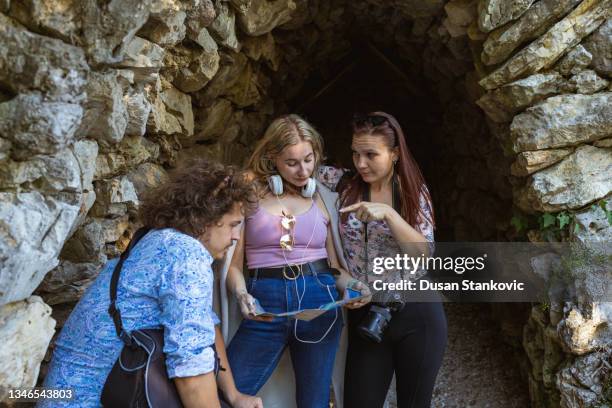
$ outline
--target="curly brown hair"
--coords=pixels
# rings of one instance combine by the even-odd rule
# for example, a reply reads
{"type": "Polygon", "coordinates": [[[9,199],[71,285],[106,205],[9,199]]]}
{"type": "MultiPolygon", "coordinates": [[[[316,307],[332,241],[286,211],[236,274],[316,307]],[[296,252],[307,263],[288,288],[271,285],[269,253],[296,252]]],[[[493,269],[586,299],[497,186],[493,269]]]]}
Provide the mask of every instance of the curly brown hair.
{"type": "Polygon", "coordinates": [[[225,166],[219,163],[201,159],[196,159],[185,166],[174,171],[166,182],[146,193],[139,208],[139,215],[143,225],[152,228],[173,228],[191,236],[197,238],[204,234],[206,228],[217,222],[227,213],[231,211],[235,203],[242,204],[243,212],[251,210],[256,206],[257,200],[253,186],[246,178],[244,174],[232,166],[225,166]]]}

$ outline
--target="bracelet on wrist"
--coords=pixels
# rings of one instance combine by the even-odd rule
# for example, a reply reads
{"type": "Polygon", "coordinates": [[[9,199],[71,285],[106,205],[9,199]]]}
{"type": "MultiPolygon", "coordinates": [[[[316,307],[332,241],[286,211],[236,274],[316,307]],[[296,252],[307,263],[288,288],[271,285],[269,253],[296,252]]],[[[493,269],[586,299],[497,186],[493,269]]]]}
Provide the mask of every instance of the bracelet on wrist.
{"type": "Polygon", "coordinates": [[[352,278],[347,282],[347,283],[346,287],[349,288],[353,289],[358,285],[361,283],[358,279],[352,278]]]}

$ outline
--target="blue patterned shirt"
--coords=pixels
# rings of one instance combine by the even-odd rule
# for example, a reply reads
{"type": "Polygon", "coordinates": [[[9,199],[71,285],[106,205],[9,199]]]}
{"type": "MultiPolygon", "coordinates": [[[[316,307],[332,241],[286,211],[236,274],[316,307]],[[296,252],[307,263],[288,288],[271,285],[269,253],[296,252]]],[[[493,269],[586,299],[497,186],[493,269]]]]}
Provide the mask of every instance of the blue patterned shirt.
{"type": "MultiPolygon", "coordinates": [[[[164,328],[164,348],[168,374],[170,378],[193,376],[211,372],[214,368],[214,354],[215,326],[220,321],[212,310],[214,277],[211,266],[213,259],[208,251],[198,240],[172,229],[151,230],[132,250],[122,269],[118,285],[117,306],[121,313],[124,328],[128,331],[140,328],[164,328]]],[[[39,403],[42,407],[53,406],[98,407],[104,383],[124,344],[117,336],[113,322],[108,313],[110,281],[117,259],[108,262],[72,312],[57,339],[49,371],[44,382],[44,387],[72,389],[76,399],[63,403],[56,401],[39,403]]]]}

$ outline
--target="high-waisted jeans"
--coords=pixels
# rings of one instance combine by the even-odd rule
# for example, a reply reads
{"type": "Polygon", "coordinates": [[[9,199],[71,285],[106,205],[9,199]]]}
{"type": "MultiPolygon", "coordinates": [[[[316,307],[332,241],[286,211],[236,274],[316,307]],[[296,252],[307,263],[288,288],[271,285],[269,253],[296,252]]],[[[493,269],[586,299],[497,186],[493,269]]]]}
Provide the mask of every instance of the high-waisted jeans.
{"type": "MultiPolygon", "coordinates": [[[[248,319],[244,320],[227,348],[228,358],[238,390],[243,393],[255,395],[268,379],[278,364],[284,350],[288,345],[295,374],[297,408],[329,408],[331,378],[336,353],[343,324],[341,309],[335,308],[310,321],[301,321],[285,317],[277,317],[271,322],[261,322],[248,319]]],[[[250,278],[247,288],[250,294],[257,299],[266,311],[278,313],[309,308],[317,308],[323,304],[339,299],[334,277],[326,270],[314,274],[301,277],[294,281],[285,279],[265,278],[250,278]]]]}

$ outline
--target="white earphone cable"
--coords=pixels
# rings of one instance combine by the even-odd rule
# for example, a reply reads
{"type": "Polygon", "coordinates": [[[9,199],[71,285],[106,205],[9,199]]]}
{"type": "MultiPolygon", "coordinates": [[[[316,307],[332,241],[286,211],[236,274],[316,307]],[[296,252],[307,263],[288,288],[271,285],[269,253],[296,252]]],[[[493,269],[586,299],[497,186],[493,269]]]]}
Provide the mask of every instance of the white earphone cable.
{"type": "MultiPolygon", "coordinates": [[[[281,247],[286,266],[287,265],[289,267],[295,277],[294,281],[296,293],[298,301],[298,310],[302,309],[301,308],[302,301],[306,293],[306,284],[304,275],[302,269],[303,262],[306,256],[306,252],[312,241],[317,227],[317,219],[313,224],[313,229],[310,237],[302,253],[301,260],[300,258],[297,276],[291,265],[286,258],[285,249],[281,247]],[[303,290],[301,296],[298,288],[297,281],[301,276],[303,284],[303,290]]],[[[297,332],[298,319],[294,319],[294,337],[299,341],[303,343],[314,344],[320,343],[329,333],[337,321],[338,315],[338,311],[335,307],[335,316],[333,321],[320,339],[313,341],[300,339],[297,332]]],[[[285,208],[279,198],[279,194],[274,194],[283,211],[285,208]]],[[[335,300],[329,288],[329,285],[325,285],[332,302],[335,300]]],[[[311,196],[311,206],[317,206],[316,210],[319,211],[318,207],[313,198],[311,196]]],[[[292,236],[295,243],[295,235],[292,236]]],[[[313,275],[316,275],[316,271],[314,271],[313,275]]]]}

